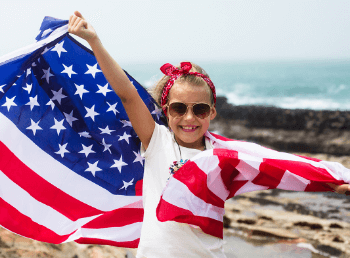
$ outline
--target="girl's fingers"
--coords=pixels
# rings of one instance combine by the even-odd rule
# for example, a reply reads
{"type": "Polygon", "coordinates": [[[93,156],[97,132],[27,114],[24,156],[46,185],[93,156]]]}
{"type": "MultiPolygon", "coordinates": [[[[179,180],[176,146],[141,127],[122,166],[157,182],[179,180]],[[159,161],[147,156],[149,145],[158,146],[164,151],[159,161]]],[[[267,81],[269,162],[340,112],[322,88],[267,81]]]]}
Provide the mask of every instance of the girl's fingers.
{"type": "Polygon", "coordinates": [[[87,29],[87,22],[85,20],[81,19],[78,24],[79,25],[77,25],[79,29],[82,28],[87,29]]]}

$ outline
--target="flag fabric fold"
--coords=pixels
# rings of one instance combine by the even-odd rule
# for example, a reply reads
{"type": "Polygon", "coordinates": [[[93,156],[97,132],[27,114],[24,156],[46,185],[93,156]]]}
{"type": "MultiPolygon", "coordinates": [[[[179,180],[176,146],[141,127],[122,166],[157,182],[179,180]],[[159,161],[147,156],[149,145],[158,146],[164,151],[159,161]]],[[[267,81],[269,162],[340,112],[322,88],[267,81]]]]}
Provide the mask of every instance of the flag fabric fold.
{"type": "MultiPolygon", "coordinates": [[[[104,77],[92,52],[68,34],[68,21],[45,17],[35,43],[0,58],[0,226],[28,238],[57,244],[72,241],[80,243],[105,244],[124,247],[138,247],[143,218],[142,189],[144,160],[140,153],[140,142],[133,129],[121,102],[104,77]]],[[[156,213],[160,221],[172,220],[200,226],[204,232],[222,238],[224,203],[226,199],[245,192],[274,188],[301,191],[324,191],[330,189],[323,183],[330,182],[339,184],[350,181],[349,170],[338,164],[274,151],[255,144],[230,140],[220,136],[206,133],[216,148],[201,153],[185,164],[169,181],[163,193],[156,213]]],[[[127,74],[150,111],[155,121],[160,124],[166,123],[162,111],[143,87],[133,78],[127,74]]]]}
{"type": "MultiPolygon", "coordinates": [[[[35,43],[0,58],[0,225],[9,230],[26,237],[56,244],[69,241],[76,241],[80,243],[95,243],[129,247],[137,247],[139,240],[143,217],[142,194],[142,182],[144,161],[140,154],[140,142],[132,128],[121,102],[104,77],[92,52],[68,34],[68,21],[45,17],[35,43]]],[[[156,122],[161,123],[161,110],[143,87],[133,78],[127,74],[151,112],[156,122]]]]}
{"type": "Polygon", "coordinates": [[[332,190],[326,183],[342,184],[350,182],[350,170],[338,163],[324,161],[312,158],[275,151],[253,143],[231,140],[224,137],[207,132],[206,136],[213,142],[214,149],[205,151],[185,163],[169,180],[163,192],[157,208],[157,217],[159,221],[174,221],[191,224],[198,226],[206,233],[223,239],[223,226],[224,206],[225,200],[240,194],[259,190],[278,189],[315,192],[332,190]]]}

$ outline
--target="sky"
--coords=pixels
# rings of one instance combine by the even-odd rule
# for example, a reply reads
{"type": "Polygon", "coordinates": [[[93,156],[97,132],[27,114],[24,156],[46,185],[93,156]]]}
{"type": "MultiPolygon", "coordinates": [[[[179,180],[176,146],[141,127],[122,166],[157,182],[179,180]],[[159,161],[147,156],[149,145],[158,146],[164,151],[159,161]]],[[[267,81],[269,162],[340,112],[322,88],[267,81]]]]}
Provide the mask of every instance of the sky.
{"type": "Polygon", "coordinates": [[[176,0],[147,1],[127,0],[101,0],[95,1],[67,0],[53,1],[45,0],[0,0],[0,56],[4,55],[34,42],[44,16],[50,16],[61,19],[68,19],[75,10],[79,10],[88,22],[92,24],[107,50],[120,63],[130,63],[165,62],[176,63],[183,60],[200,61],[250,61],[279,60],[350,59],[350,0],[233,0],[229,1],[215,0],[176,0]]]}

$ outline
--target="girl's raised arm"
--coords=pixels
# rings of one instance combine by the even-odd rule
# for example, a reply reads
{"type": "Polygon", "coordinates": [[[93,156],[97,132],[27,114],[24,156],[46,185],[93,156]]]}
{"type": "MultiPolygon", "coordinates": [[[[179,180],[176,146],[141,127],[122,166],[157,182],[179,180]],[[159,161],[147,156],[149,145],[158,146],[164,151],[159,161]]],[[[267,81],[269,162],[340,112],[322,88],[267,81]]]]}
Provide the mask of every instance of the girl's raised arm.
{"type": "Polygon", "coordinates": [[[129,80],[125,73],[115,60],[111,57],[102,44],[95,31],[92,27],[77,10],[69,19],[68,31],[73,34],[85,39],[91,47],[103,73],[109,83],[121,100],[133,127],[135,131],[145,148],[147,149],[149,143],[155,126],[155,123],[147,107],[139,95],[136,89],[129,80]]]}

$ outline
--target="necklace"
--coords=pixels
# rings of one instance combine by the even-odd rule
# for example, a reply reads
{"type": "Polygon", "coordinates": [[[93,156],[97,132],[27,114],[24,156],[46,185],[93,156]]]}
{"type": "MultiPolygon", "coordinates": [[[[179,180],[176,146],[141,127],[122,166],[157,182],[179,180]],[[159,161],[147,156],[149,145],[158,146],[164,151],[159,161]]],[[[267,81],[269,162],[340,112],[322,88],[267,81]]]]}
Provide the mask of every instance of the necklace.
{"type": "MultiPolygon", "coordinates": [[[[182,155],[180,146],[177,141],[174,135],[174,139],[178,146],[179,151],[180,155],[180,161],[178,162],[179,161],[174,161],[172,165],[169,168],[170,175],[168,179],[185,164],[188,160],[189,159],[184,160],[182,159],[182,155]]],[[[207,150],[206,149],[205,140],[203,137],[204,145],[204,149],[203,151],[207,150]]]]}

